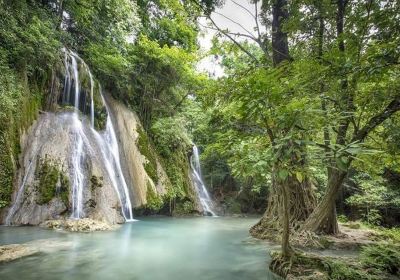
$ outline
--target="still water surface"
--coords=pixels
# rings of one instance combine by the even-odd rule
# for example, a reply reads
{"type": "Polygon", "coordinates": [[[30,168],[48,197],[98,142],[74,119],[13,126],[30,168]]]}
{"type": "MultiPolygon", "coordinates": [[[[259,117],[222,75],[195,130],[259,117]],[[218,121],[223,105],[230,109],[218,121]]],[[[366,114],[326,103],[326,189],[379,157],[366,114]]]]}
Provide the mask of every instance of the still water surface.
{"type": "Polygon", "coordinates": [[[160,218],[146,218],[136,222],[125,224],[116,231],[89,233],[71,233],[59,232],[33,227],[0,227],[0,244],[22,243],[34,240],[50,238],[52,242],[68,243],[68,247],[49,253],[42,253],[5,264],[0,265],[0,279],[19,279],[23,280],[38,279],[45,280],[49,279],[100,280],[104,279],[139,280],[271,280],[276,279],[268,269],[269,256],[267,244],[249,237],[248,232],[249,227],[255,223],[257,219],[243,218],[215,218],[209,217],[187,218],[160,218]]]}

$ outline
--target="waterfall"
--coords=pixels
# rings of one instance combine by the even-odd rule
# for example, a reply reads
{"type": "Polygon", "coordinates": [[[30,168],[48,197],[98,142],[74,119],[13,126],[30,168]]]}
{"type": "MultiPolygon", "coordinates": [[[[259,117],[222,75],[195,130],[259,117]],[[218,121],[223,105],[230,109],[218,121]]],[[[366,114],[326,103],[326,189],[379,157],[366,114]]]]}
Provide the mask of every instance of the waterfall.
{"type": "Polygon", "coordinates": [[[191,157],[190,164],[191,162],[192,175],[197,194],[204,212],[206,215],[211,214],[211,216],[217,216],[213,210],[212,209],[212,203],[213,203],[210,197],[204,182],[202,178],[201,168],[198,149],[196,145],[194,145],[193,148],[193,153],[191,157]]]}
{"type": "Polygon", "coordinates": [[[119,157],[119,149],[115,131],[113,126],[108,107],[100,91],[101,97],[106,108],[107,114],[106,130],[100,133],[94,129],[94,80],[89,68],[83,60],[75,53],[67,49],[63,49],[65,56],[65,64],[66,70],[63,95],[61,100],[65,104],[73,104],[74,110],[72,115],[75,141],[74,151],[71,156],[72,169],[70,173],[72,180],[72,213],[71,217],[77,219],[84,217],[83,206],[83,193],[85,184],[87,185],[88,180],[85,176],[83,163],[86,155],[85,146],[90,147],[90,143],[83,129],[82,122],[79,117],[80,111],[86,109],[86,102],[81,105],[81,99],[86,101],[87,95],[81,96],[81,87],[79,77],[79,71],[78,62],[81,64],[88,75],[90,80],[90,120],[92,131],[95,137],[96,144],[100,149],[105,168],[116,191],[120,202],[123,216],[128,221],[133,221],[132,207],[130,199],[129,192],[122,170],[119,157]],[[71,91],[73,88],[73,97],[71,91]]]}
{"type": "Polygon", "coordinates": [[[98,133],[93,127],[92,129],[98,143],[101,148],[104,163],[111,180],[113,184],[116,189],[120,202],[121,202],[122,212],[124,216],[127,221],[133,221],[132,207],[130,199],[129,194],[128,188],[122,170],[120,162],[119,153],[119,149],[116,135],[114,127],[111,118],[109,109],[107,104],[100,88],[100,93],[104,104],[105,104],[107,113],[106,130],[102,134],[98,133]]]}
{"type": "Polygon", "coordinates": [[[30,160],[30,161],[27,168],[26,167],[24,178],[23,176],[22,182],[16,196],[15,201],[9,211],[6,217],[5,222],[6,225],[11,225],[11,218],[13,217],[21,203],[22,203],[22,197],[25,190],[26,183],[29,175],[30,175],[32,167],[32,160],[30,160]]]}

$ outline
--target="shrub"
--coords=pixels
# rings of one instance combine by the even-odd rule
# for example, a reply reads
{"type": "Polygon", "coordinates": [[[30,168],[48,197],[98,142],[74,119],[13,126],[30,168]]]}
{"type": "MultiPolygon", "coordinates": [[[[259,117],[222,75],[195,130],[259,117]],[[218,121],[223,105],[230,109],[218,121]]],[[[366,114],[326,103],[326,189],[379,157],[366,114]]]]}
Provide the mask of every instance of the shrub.
{"type": "Polygon", "coordinates": [[[341,261],[332,260],[324,262],[325,268],[327,271],[329,275],[329,279],[334,280],[358,280],[363,279],[368,280],[377,279],[377,278],[363,270],[363,269],[353,265],[350,265],[341,261]]]}
{"type": "Polygon", "coordinates": [[[360,257],[362,264],[366,267],[374,268],[383,271],[396,275],[400,275],[400,247],[394,244],[377,244],[375,245],[365,246],[362,250],[360,257]]]}

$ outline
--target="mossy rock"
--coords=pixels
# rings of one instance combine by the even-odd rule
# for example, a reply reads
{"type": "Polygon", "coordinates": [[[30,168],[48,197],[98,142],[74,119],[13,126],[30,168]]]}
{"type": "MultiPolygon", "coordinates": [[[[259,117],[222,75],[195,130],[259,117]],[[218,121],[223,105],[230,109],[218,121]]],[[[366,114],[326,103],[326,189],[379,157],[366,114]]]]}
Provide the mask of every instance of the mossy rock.
{"type": "Polygon", "coordinates": [[[96,188],[100,188],[103,187],[103,177],[94,176],[94,175],[90,178],[91,185],[91,189],[93,192],[96,188]]]}
{"type": "Polygon", "coordinates": [[[19,78],[25,75],[18,75],[4,65],[0,65],[0,96],[0,186],[0,208],[8,206],[11,201],[11,196],[14,188],[13,184],[18,166],[17,159],[21,152],[20,139],[21,133],[27,129],[37,117],[41,104],[42,95],[38,93],[32,92],[24,85],[24,81],[19,78]],[[12,102],[6,101],[11,99],[12,102]]]}
{"type": "Polygon", "coordinates": [[[141,126],[138,126],[137,131],[139,135],[138,142],[138,147],[141,154],[145,157],[147,161],[144,166],[145,170],[149,177],[153,180],[154,184],[157,184],[159,179],[158,177],[157,168],[157,159],[156,155],[154,151],[151,147],[151,143],[148,136],[141,126]]]}
{"type": "Polygon", "coordinates": [[[155,191],[149,182],[147,183],[146,198],[147,202],[145,207],[150,209],[153,210],[160,210],[164,204],[163,198],[155,191]]]}
{"type": "Polygon", "coordinates": [[[195,206],[193,202],[190,200],[186,200],[184,201],[179,201],[175,204],[175,208],[173,212],[173,215],[176,216],[182,216],[191,215],[196,212],[195,206]]]}
{"type": "Polygon", "coordinates": [[[67,176],[63,174],[63,173],[59,167],[59,165],[56,161],[48,159],[47,156],[44,158],[39,158],[37,164],[35,172],[36,182],[36,189],[38,193],[37,202],[40,205],[46,204],[50,202],[54,197],[59,196],[64,203],[68,206],[69,196],[69,180],[67,176]]]}

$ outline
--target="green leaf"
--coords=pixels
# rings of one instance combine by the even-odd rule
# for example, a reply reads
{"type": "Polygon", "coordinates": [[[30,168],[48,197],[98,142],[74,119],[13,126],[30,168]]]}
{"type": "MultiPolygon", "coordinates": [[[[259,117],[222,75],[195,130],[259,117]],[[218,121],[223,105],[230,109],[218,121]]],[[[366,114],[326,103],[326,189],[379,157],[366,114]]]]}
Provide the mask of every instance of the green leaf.
{"type": "Polygon", "coordinates": [[[278,175],[279,179],[283,181],[286,180],[287,176],[288,178],[289,172],[287,170],[283,169],[282,169],[278,171],[278,175]]]}
{"type": "Polygon", "coordinates": [[[300,183],[303,182],[303,178],[304,180],[303,175],[301,172],[296,172],[296,177],[297,179],[300,183]]]}

